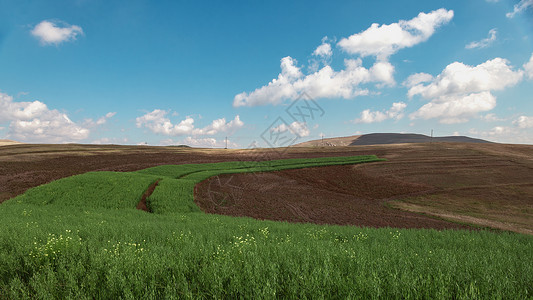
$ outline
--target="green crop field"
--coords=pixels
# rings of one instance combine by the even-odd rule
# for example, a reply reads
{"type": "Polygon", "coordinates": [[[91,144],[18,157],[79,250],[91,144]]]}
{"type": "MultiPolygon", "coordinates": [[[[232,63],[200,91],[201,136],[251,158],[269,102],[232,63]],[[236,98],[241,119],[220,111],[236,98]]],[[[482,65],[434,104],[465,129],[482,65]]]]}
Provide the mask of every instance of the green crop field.
{"type": "Polygon", "coordinates": [[[533,298],[533,237],[509,232],[447,230],[446,231],[297,224],[204,214],[193,202],[194,187],[199,181],[219,174],[275,171],[288,169],[381,161],[376,156],[358,156],[252,162],[240,162],[162,166],[129,173],[93,172],[62,179],[32,189],[0,205],[0,299],[39,298],[107,299],[126,298],[398,298],[412,299],[429,298],[474,299],[500,298],[513,299],[533,298]],[[151,213],[135,209],[145,190],[158,179],[160,184],[146,201],[151,213]]]}

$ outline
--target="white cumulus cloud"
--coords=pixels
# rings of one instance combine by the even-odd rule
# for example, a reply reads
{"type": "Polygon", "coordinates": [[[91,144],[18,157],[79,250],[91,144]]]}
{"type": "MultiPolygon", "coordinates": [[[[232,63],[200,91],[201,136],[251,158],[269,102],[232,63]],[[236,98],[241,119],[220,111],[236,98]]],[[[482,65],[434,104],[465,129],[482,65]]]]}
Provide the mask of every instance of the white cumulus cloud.
{"type": "Polygon", "coordinates": [[[259,88],[250,93],[244,92],[235,96],[233,104],[235,107],[244,106],[254,106],[271,104],[274,105],[280,104],[285,100],[295,100],[300,94],[304,92],[315,98],[333,98],[335,97],[347,99],[362,95],[367,95],[369,91],[358,86],[364,83],[374,83],[392,85],[395,83],[393,78],[394,68],[389,62],[377,62],[369,69],[362,67],[362,59],[345,59],[345,69],[338,71],[333,70],[331,66],[327,65],[315,72],[308,75],[304,75],[294,59],[290,57],[284,57],[281,61],[281,73],[267,85],[259,88]]]}
{"type": "Polygon", "coordinates": [[[300,137],[304,137],[309,136],[310,132],[310,131],[307,126],[307,124],[303,122],[299,122],[295,121],[288,126],[287,125],[283,123],[271,129],[272,132],[277,132],[281,133],[285,132],[289,130],[300,137]]]}
{"type": "Polygon", "coordinates": [[[533,116],[525,116],[523,115],[519,117],[514,121],[513,120],[513,125],[517,126],[517,127],[522,129],[533,128],[533,116]]]}
{"type": "Polygon", "coordinates": [[[411,75],[402,83],[402,84],[407,87],[412,87],[425,82],[429,82],[433,80],[433,76],[431,74],[423,73],[416,73],[411,75]]]}
{"type": "Polygon", "coordinates": [[[424,105],[417,111],[409,116],[412,119],[423,118],[421,119],[439,118],[441,123],[459,123],[468,121],[470,117],[475,117],[477,113],[492,110],[496,105],[496,99],[491,93],[491,91],[501,90],[514,85],[521,81],[524,74],[523,70],[513,70],[508,61],[501,58],[496,58],[475,66],[469,66],[459,62],[455,62],[447,66],[440,74],[427,84],[417,84],[411,87],[408,92],[408,97],[419,95],[431,101],[424,105]]]}
{"type": "Polygon", "coordinates": [[[506,17],[511,18],[513,18],[515,15],[524,11],[530,7],[533,7],[533,0],[521,0],[520,2],[515,5],[514,6],[513,11],[506,14],[506,17]]]}
{"type": "Polygon", "coordinates": [[[331,67],[329,61],[332,55],[331,41],[324,37],[321,44],[313,52],[313,56],[308,67],[309,73],[304,74],[294,58],[288,56],[281,59],[281,72],[267,84],[250,92],[245,92],[235,95],[233,102],[233,107],[267,105],[277,105],[289,100],[295,100],[304,92],[314,98],[338,98],[351,99],[358,96],[371,94],[368,88],[363,85],[368,84],[374,84],[378,88],[395,85],[394,75],[395,67],[388,61],[388,57],[400,49],[413,46],[430,38],[438,27],[447,23],[452,19],[454,14],[452,10],[440,9],[427,13],[422,12],[416,17],[407,21],[403,20],[389,25],[373,24],[369,29],[339,41],[337,45],[346,52],[352,54],[360,54],[360,58],[344,60],[344,69],[337,71],[331,67]],[[378,58],[370,68],[363,67],[361,57],[374,55],[378,58]]]}
{"type": "Polygon", "coordinates": [[[386,25],[382,25],[375,23],[369,28],[362,32],[350,36],[350,37],[341,39],[337,44],[346,52],[352,54],[358,54],[362,56],[375,56],[381,60],[387,59],[391,55],[395,53],[402,48],[411,47],[427,40],[432,36],[437,28],[449,22],[453,18],[454,12],[451,10],[447,10],[442,8],[437,10],[426,13],[422,12],[416,17],[410,20],[400,20],[399,22],[386,25]]]}
{"type": "Polygon", "coordinates": [[[466,49],[485,48],[489,46],[496,41],[497,32],[496,28],[489,30],[489,36],[486,38],[479,41],[474,41],[470,43],[465,46],[466,49]]]}
{"type": "Polygon", "coordinates": [[[0,123],[9,123],[8,137],[17,140],[28,142],[58,143],[76,141],[87,138],[89,134],[89,129],[77,124],[69,119],[67,115],[56,110],[51,110],[43,103],[39,101],[27,102],[15,102],[11,96],[0,92],[0,123]]]}
{"type": "Polygon", "coordinates": [[[328,43],[324,41],[321,45],[317,47],[313,53],[313,55],[325,58],[327,58],[331,57],[332,53],[331,45],[328,43]]]}
{"type": "Polygon", "coordinates": [[[439,118],[441,123],[446,124],[463,123],[468,121],[472,117],[480,112],[492,110],[496,105],[496,98],[491,93],[486,91],[487,92],[473,93],[466,95],[457,95],[443,96],[424,105],[410,116],[411,119],[415,119],[420,118],[424,119],[439,118]]]}
{"type": "Polygon", "coordinates": [[[244,123],[240,119],[239,114],[232,120],[227,123],[225,118],[213,120],[211,124],[203,128],[199,129],[194,129],[192,132],[193,135],[214,135],[220,132],[233,132],[239,128],[243,127],[244,123]]]}
{"type": "Polygon", "coordinates": [[[76,25],[70,25],[63,22],[55,22],[44,20],[38,24],[32,29],[31,34],[40,40],[41,45],[48,45],[53,44],[57,45],[61,43],[66,41],[75,40],[78,35],[83,35],[83,31],[81,27],[76,25]]]}
{"type": "Polygon", "coordinates": [[[393,103],[390,109],[386,111],[372,111],[368,109],[361,112],[361,116],[353,121],[353,123],[372,123],[381,122],[388,119],[393,119],[398,120],[404,117],[403,111],[407,106],[407,104],[403,102],[397,102],[393,103]]]}
{"type": "Polygon", "coordinates": [[[194,119],[191,117],[187,117],[177,124],[173,124],[167,116],[169,112],[159,109],[155,109],[155,110],[144,115],[136,118],[136,125],[138,128],[145,127],[154,133],[171,136],[186,135],[214,135],[220,133],[220,132],[231,133],[245,125],[244,124],[238,115],[232,120],[228,122],[223,118],[215,120],[209,125],[203,128],[194,128],[194,119]]]}
{"type": "Polygon", "coordinates": [[[533,79],[533,53],[529,61],[525,64],[523,66],[526,73],[529,79],[533,79]]]}
{"type": "Polygon", "coordinates": [[[502,90],[507,87],[514,85],[522,79],[524,73],[520,70],[514,71],[506,59],[496,58],[475,66],[471,66],[458,62],[451,63],[428,85],[419,84],[410,88],[408,93],[409,97],[419,94],[426,99],[433,98],[445,95],[479,92],[493,90],[502,90]]]}

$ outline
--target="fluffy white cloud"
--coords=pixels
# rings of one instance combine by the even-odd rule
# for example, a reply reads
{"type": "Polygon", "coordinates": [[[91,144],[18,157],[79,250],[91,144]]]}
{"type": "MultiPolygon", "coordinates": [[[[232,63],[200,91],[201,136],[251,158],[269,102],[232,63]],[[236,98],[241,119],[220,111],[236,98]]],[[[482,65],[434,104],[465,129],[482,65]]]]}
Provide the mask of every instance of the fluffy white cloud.
{"type": "Polygon", "coordinates": [[[169,112],[159,109],[155,109],[155,110],[144,115],[136,118],[136,125],[139,129],[144,126],[154,133],[166,135],[181,135],[190,134],[194,128],[194,121],[191,117],[187,117],[186,119],[177,124],[172,124],[170,120],[166,116],[169,112]]]}
{"type": "Polygon", "coordinates": [[[338,44],[345,52],[352,54],[358,54],[362,56],[375,56],[382,61],[402,48],[411,47],[425,41],[431,37],[437,28],[449,22],[453,18],[454,12],[451,10],[447,10],[442,8],[437,10],[426,13],[421,12],[418,16],[408,21],[404,20],[387,25],[372,24],[371,27],[360,33],[354,34],[347,38],[341,39],[338,44]]]}
{"type": "Polygon", "coordinates": [[[507,87],[517,84],[523,78],[523,70],[513,71],[507,60],[500,58],[495,58],[473,67],[459,62],[455,62],[447,66],[430,84],[426,85],[419,84],[410,88],[408,92],[409,98],[418,94],[427,99],[438,97],[445,95],[473,93],[478,92],[494,90],[502,90],[507,87]]]}
{"type": "Polygon", "coordinates": [[[529,79],[533,79],[533,55],[532,55],[527,63],[523,65],[525,71],[529,79]]]}
{"type": "Polygon", "coordinates": [[[362,59],[345,59],[345,70],[335,71],[329,64],[317,71],[306,76],[303,74],[293,58],[286,57],[281,60],[281,73],[267,85],[259,88],[250,93],[243,92],[235,96],[233,104],[235,107],[244,106],[253,106],[271,104],[276,105],[281,103],[285,100],[295,100],[303,91],[314,98],[333,98],[335,97],[349,99],[362,95],[367,95],[369,91],[358,86],[364,83],[373,83],[392,85],[395,83],[393,78],[394,68],[389,62],[381,61],[376,63],[369,69],[362,67],[362,59]]]}
{"type": "Polygon", "coordinates": [[[59,25],[53,22],[45,20],[36,25],[31,32],[32,35],[39,39],[40,43],[43,45],[55,44],[56,45],[66,41],[75,40],[78,35],[82,35],[83,31],[81,27],[74,25],[70,25],[63,22],[59,25]]]}
{"type": "Polygon", "coordinates": [[[429,82],[433,80],[433,76],[429,74],[425,73],[416,73],[411,75],[401,84],[407,87],[412,87],[425,82],[429,82]]]}
{"type": "Polygon", "coordinates": [[[245,124],[239,118],[238,114],[233,121],[227,122],[225,118],[215,120],[209,125],[203,128],[194,128],[194,119],[190,117],[186,117],[185,120],[180,121],[178,124],[173,124],[167,116],[168,112],[160,109],[155,109],[155,110],[144,115],[136,118],[136,125],[138,128],[145,127],[154,133],[172,136],[185,135],[214,135],[221,132],[231,133],[240,128],[245,124]]]}
{"type": "Polygon", "coordinates": [[[483,48],[485,48],[489,46],[494,42],[496,41],[497,32],[496,28],[489,30],[489,36],[486,38],[479,41],[474,41],[470,43],[465,46],[466,49],[483,48]]]}
{"type": "Polygon", "coordinates": [[[287,125],[283,123],[271,129],[272,132],[277,132],[281,133],[285,132],[289,130],[300,137],[304,137],[309,136],[310,132],[308,128],[306,123],[302,122],[296,122],[296,121],[287,126],[287,125]]]}
{"type": "Polygon", "coordinates": [[[234,96],[233,107],[266,105],[270,104],[275,105],[280,104],[287,100],[294,100],[304,92],[314,98],[339,98],[350,99],[358,96],[371,94],[368,88],[361,85],[372,83],[377,87],[392,86],[396,84],[394,77],[395,68],[387,59],[390,55],[403,48],[412,46],[428,39],[438,27],[449,22],[453,17],[453,10],[439,9],[428,13],[421,13],[416,17],[407,21],[403,20],[389,25],[382,25],[374,24],[365,31],[340,40],[337,45],[350,54],[359,54],[363,56],[375,55],[377,59],[373,66],[369,68],[363,67],[361,58],[344,60],[345,68],[336,72],[327,61],[332,56],[332,47],[326,36],[322,41],[322,44],[314,50],[313,55],[320,58],[324,66],[319,69],[320,62],[315,58],[311,59],[309,67],[309,74],[304,74],[294,58],[288,56],[281,59],[281,72],[269,83],[250,92],[243,92],[234,96]]]}
{"type": "Polygon", "coordinates": [[[420,118],[424,119],[439,118],[441,123],[446,124],[463,123],[468,121],[472,117],[480,112],[492,110],[496,105],[496,98],[489,92],[482,92],[480,93],[474,93],[466,95],[457,95],[443,96],[424,105],[417,111],[410,115],[410,119],[415,119],[420,118]]]}
{"type": "Polygon", "coordinates": [[[200,129],[194,129],[192,132],[193,135],[214,135],[220,132],[233,132],[238,129],[243,127],[244,123],[240,119],[238,114],[234,119],[227,123],[225,118],[218,119],[212,121],[212,124],[200,129]]]}
{"type": "Polygon", "coordinates": [[[325,42],[324,42],[319,46],[317,47],[313,53],[313,55],[325,58],[327,58],[331,57],[332,53],[331,45],[329,43],[325,42]]]}
{"type": "Polygon", "coordinates": [[[9,123],[9,128],[8,137],[17,140],[29,142],[34,142],[57,143],[81,140],[87,138],[89,134],[89,129],[79,125],[70,120],[67,115],[56,110],[51,110],[43,103],[39,101],[27,102],[15,102],[12,97],[4,93],[0,93],[0,123],[9,123]]]}
{"type": "Polygon", "coordinates": [[[368,109],[361,112],[360,118],[353,120],[353,123],[370,123],[381,122],[388,119],[394,119],[398,120],[404,117],[403,111],[407,106],[407,104],[403,102],[397,102],[392,104],[392,107],[388,110],[383,112],[381,111],[372,111],[368,109]]]}
{"type": "Polygon", "coordinates": [[[522,129],[533,128],[533,116],[521,116],[519,117],[514,122],[513,120],[513,125],[517,126],[517,127],[522,129]]]}
{"type": "Polygon", "coordinates": [[[514,4],[513,12],[510,12],[505,15],[509,18],[513,18],[515,15],[524,11],[528,8],[531,7],[533,7],[533,0],[521,0],[520,2],[515,5],[514,4]]]}
{"type": "Polygon", "coordinates": [[[409,97],[419,95],[426,99],[431,99],[430,103],[425,104],[417,111],[410,115],[410,119],[423,118],[421,119],[439,118],[441,123],[459,123],[468,121],[469,118],[475,116],[477,113],[492,110],[496,105],[496,99],[491,93],[491,91],[498,90],[502,90],[507,87],[515,85],[523,78],[524,72],[521,70],[514,71],[506,59],[496,58],[473,67],[457,62],[452,63],[445,68],[441,74],[425,85],[421,83],[410,87],[408,94],[409,97]]]}

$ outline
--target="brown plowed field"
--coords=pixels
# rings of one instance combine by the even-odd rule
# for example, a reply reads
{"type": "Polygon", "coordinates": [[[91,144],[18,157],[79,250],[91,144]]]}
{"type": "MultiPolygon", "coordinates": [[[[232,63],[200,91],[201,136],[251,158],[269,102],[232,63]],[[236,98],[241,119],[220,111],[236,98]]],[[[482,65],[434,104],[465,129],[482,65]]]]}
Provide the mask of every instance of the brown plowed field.
{"type": "Polygon", "coordinates": [[[170,147],[71,145],[16,145],[0,147],[0,202],[22,193],[27,189],[60,178],[90,171],[104,170],[115,171],[131,171],[158,165],[243,160],[333,156],[375,154],[389,161],[384,162],[341,167],[337,166],[259,174],[243,174],[222,176],[205,181],[197,186],[197,202],[204,210],[223,214],[249,216],[264,219],[373,226],[454,228],[463,226],[424,216],[429,215],[456,221],[533,234],[533,146],[484,144],[432,143],[320,148],[292,148],[281,154],[272,150],[235,150],[193,149],[170,147]]]}
{"type": "Polygon", "coordinates": [[[384,176],[369,176],[358,166],[331,166],[255,174],[222,175],[203,182],[197,186],[196,202],[205,212],[235,216],[247,216],[260,219],[295,222],[306,222],[322,224],[353,225],[373,227],[432,228],[438,229],[453,228],[470,228],[470,227],[441,220],[414,213],[388,208],[383,200],[402,195],[416,194],[430,190],[432,187],[405,182],[384,176]]]}

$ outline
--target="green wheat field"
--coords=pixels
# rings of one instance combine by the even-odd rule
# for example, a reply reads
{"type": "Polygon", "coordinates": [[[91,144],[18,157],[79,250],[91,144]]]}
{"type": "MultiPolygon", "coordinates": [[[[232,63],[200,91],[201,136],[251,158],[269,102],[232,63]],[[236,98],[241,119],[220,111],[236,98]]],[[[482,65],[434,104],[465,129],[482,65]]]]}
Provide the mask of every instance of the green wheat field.
{"type": "Polygon", "coordinates": [[[248,172],[264,172],[300,168],[363,163],[382,161],[375,156],[356,156],[252,162],[235,162],[162,166],[127,173],[111,172],[92,172],[62,179],[32,189],[0,205],[0,299],[83,299],[294,298],[315,298],[468,299],[516,299],[533,298],[533,237],[516,233],[488,231],[399,229],[286,223],[215,215],[203,213],[193,202],[195,184],[215,175],[248,172]],[[135,209],[142,195],[156,180],[159,184],[146,202],[150,212],[135,209]]]}

